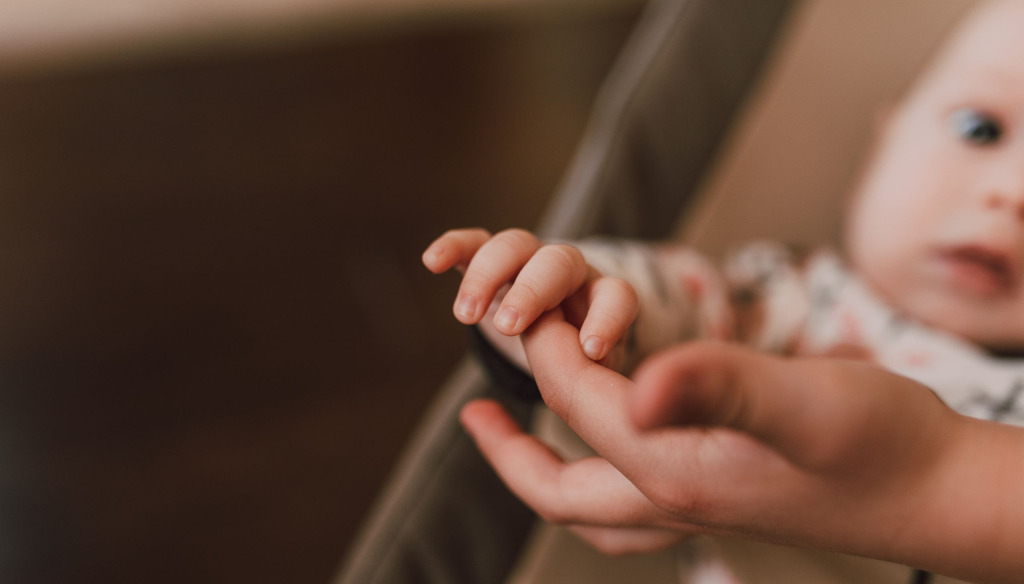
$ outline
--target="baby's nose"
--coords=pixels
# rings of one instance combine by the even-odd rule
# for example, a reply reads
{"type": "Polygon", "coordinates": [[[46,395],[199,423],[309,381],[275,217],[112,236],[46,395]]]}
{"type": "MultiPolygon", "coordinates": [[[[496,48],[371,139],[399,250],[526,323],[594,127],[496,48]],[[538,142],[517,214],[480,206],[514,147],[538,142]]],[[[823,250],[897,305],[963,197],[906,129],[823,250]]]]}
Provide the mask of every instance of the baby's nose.
{"type": "Polygon", "coordinates": [[[1011,192],[998,191],[989,193],[985,201],[985,206],[991,209],[1004,211],[1012,213],[1019,219],[1024,221],[1024,191],[1011,192]]]}
{"type": "Polygon", "coordinates": [[[986,207],[990,209],[1013,213],[1019,219],[1024,221],[1024,169],[1016,169],[1016,171],[1003,173],[999,180],[994,182],[986,191],[983,201],[986,207]]]}

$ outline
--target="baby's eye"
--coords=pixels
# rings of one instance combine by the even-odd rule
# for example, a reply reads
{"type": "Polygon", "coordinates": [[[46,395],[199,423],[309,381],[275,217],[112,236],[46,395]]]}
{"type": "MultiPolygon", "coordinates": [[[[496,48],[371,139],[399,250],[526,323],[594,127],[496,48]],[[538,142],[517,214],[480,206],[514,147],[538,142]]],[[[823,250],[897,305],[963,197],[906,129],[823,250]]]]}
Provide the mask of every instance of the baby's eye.
{"type": "Polygon", "coordinates": [[[976,145],[990,145],[999,141],[1003,133],[1002,124],[991,115],[972,108],[962,108],[953,112],[950,119],[953,131],[962,139],[976,145]]]}

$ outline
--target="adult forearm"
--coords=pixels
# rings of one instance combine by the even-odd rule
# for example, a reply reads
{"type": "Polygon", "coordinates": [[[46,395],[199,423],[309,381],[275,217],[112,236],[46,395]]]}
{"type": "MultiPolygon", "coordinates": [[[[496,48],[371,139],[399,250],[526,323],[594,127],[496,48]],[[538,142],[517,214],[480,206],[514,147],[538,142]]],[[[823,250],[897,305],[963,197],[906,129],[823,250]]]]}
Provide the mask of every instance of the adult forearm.
{"type": "MultiPolygon", "coordinates": [[[[956,432],[950,443],[950,451],[927,484],[922,485],[924,503],[916,521],[901,540],[906,547],[906,562],[940,573],[976,582],[1020,583],[1024,575],[1024,463],[1024,429],[1017,427],[960,416],[951,432],[956,432]]],[[[907,493],[911,498],[919,494],[907,493]]]]}

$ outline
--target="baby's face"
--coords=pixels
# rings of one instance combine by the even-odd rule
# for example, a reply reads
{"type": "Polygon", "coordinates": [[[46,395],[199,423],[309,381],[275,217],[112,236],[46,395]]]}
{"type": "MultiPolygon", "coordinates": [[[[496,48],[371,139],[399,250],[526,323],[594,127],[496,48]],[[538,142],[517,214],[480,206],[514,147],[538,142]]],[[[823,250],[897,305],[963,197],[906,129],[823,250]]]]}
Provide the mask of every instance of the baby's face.
{"type": "Polygon", "coordinates": [[[1024,2],[1010,0],[983,9],[952,42],[890,118],[872,162],[854,196],[847,232],[847,247],[854,266],[876,290],[903,312],[991,349],[1014,351],[1024,350],[1024,33],[1024,2]]]}

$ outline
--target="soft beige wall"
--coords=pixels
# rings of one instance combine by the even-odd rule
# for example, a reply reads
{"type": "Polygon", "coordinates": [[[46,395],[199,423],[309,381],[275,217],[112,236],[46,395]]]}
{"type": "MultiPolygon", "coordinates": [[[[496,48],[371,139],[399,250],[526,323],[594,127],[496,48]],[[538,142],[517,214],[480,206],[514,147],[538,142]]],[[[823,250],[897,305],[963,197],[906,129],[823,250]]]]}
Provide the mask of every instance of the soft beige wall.
{"type": "Polygon", "coordinates": [[[807,0],[791,23],[792,31],[779,49],[775,65],[731,140],[726,154],[706,186],[701,202],[680,228],[686,239],[715,255],[737,240],[752,237],[768,237],[794,242],[837,243],[840,235],[840,214],[845,196],[870,141],[875,121],[885,103],[894,101],[954,23],[976,0],[856,0],[807,0]]]}

